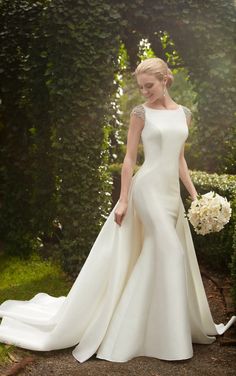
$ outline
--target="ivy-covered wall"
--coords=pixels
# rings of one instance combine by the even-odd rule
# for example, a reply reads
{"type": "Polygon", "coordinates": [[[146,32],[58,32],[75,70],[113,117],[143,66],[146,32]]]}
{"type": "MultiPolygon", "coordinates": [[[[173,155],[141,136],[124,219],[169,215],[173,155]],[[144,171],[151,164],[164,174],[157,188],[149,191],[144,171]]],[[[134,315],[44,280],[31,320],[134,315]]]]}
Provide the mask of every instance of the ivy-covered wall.
{"type": "Polygon", "coordinates": [[[26,255],[34,246],[38,247],[37,237],[46,240],[56,233],[60,252],[66,269],[72,271],[78,270],[87,254],[111,205],[109,194],[111,190],[111,177],[107,171],[109,135],[103,126],[112,116],[113,109],[108,106],[116,89],[113,79],[117,66],[117,55],[119,48],[119,15],[108,2],[90,1],[89,7],[86,1],[44,1],[33,3],[29,1],[3,1],[1,5],[1,41],[2,45],[1,68],[1,158],[1,194],[2,216],[0,226],[1,239],[5,240],[9,251],[26,255]],[[60,224],[61,230],[56,228],[60,224]]]}
{"type": "Polygon", "coordinates": [[[43,48],[44,40],[44,33],[41,27],[41,18],[45,1],[35,3],[24,1],[2,1],[0,5],[0,23],[1,27],[0,40],[1,48],[0,65],[1,97],[0,114],[0,158],[1,162],[0,173],[0,191],[1,213],[0,229],[1,239],[6,241],[7,251],[26,255],[31,252],[34,247],[38,247],[37,236],[42,233],[46,233],[50,230],[55,208],[55,204],[53,195],[55,190],[51,152],[49,106],[49,97],[44,77],[46,63],[40,54],[43,48]]]}
{"type": "Polygon", "coordinates": [[[59,247],[65,256],[65,264],[71,271],[76,270],[83,262],[92,245],[111,203],[107,192],[111,192],[111,176],[103,169],[108,166],[105,160],[107,145],[103,127],[112,111],[109,107],[115,88],[113,81],[115,71],[117,67],[117,56],[119,48],[119,23],[117,19],[119,15],[108,2],[95,1],[88,2],[84,1],[57,1],[50,4],[44,19],[47,36],[47,43],[45,51],[48,61],[46,73],[47,78],[46,82],[50,99],[50,113],[52,125],[52,146],[55,163],[55,175],[59,179],[57,197],[58,207],[58,217],[63,229],[59,247]]]}

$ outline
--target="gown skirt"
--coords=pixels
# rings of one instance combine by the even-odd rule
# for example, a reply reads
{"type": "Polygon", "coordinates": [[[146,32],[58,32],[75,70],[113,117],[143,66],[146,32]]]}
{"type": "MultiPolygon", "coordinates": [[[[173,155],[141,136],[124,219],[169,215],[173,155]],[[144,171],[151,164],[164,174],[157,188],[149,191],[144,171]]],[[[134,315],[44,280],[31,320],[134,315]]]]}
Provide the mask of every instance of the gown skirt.
{"type": "Polygon", "coordinates": [[[97,358],[118,362],[124,362],[139,356],[147,356],[167,360],[179,360],[191,358],[193,354],[192,343],[210,344],[217,340],[215,336],[223,334],[236,320],[234,315],[226,324],[214,323],[204,288],[188,221],[184,214],[185,209],[180,194],[179,169],[179,153],[189,133],[184,108],[180,105],[176,110],[164,110],[152,109],[143,105],[145,110],[145,122],[141,135],[144,151],[144,162],[137,172],[133,175],[128,195],[128,209],[120,227],[114,220],[114,214],[118,201],[112,209],[100,231],[81,270],[67,296],[56,297],[40,292],[27,301],[7,300],[0,305],[0,315],[2,319],[0,327],[0,342],[36,351],[47,351],[74,347],[72,353],[81,364],[95,354],[97,358]]]}

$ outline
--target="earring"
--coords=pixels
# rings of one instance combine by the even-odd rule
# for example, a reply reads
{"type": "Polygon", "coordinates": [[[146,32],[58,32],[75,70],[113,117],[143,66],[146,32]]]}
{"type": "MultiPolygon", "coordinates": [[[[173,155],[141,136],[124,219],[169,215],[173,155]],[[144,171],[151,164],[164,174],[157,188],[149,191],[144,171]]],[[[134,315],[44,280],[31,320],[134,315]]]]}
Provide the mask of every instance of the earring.
{"type": "Polygon", "coordinates": [[[166,88],[164,86],[163,95],[164,97],[166,94],[166,88]]]}

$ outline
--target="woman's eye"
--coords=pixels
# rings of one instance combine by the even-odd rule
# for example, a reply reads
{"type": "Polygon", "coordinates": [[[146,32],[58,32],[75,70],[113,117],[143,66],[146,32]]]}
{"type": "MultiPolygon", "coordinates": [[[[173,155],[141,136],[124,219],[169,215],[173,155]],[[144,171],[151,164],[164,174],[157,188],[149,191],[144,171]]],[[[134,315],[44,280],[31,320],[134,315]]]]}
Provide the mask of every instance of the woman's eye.
{"type": "MultiPolygon", "coordinates": [[[[153,84],[148,84],[150,85],[146,85],[145,88],[148,89],[152,88],[153,84]]],[[[143,90],[144,88],[143,87],[139,87],[139,90],[143,90]]]]}

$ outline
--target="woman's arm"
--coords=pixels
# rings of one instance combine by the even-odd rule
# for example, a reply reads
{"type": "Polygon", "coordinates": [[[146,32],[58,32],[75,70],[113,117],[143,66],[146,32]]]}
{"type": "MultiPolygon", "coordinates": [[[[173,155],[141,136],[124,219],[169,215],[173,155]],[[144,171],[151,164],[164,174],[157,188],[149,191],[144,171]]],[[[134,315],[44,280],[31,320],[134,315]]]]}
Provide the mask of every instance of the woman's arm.
{"type": "Polygon", "coordinates": [[[121,186],[119,202],[127,203],[128,199],[128,194],[130,186],[134,168],[136,163],[138,147],[142,130],[144,125],[144,120],[142,116],[137,111],[133,110],[131,113],[130,118],[129,131],[128,129],[127,137],[126,154],[123,163],[121,173],[121,186]]]}
{"type": "Polygon", "coordinates": [[[140,139],[141,133],[144,126],[144,109],[137,105],[132,111],[130,116],[130,120],[129,129],[127,135],[127,139],[126,154],[123,163],[121,173],[121,184],[120,197],[117,206],[115,210],[114,217],[115,222],[120,226],[126,213],[128,206],[128,195],[132,177],[134,167],[136,163],[137,158],[138,146],[140,139]]]}
{"type": "Polygon", "coordinates": [[[193,201],[197,196],[197,194],[198,194],[192,181],[190,176],[188,168],[187,163],[184,156],[184,147],[183,145],[181,152],[181,154],[179,164],[179,176],[184,185],[189,193],[193,201]]]}
{"type": "MultiPolygon", "coordinates": [[[[192,181],[190,176],[186,160],[185,161],[184,150],[185,145],[183,145],[180,153],[179,160],[179,176],[184,185],[189,193],[193,201],[197,197],[197,193],[198,194],[192,181]]],[[[188,127],[190,127],[191,120],[191,116],[188,116],[187,121],[188,127]]]]}

